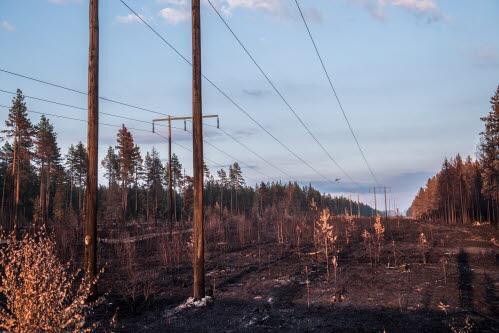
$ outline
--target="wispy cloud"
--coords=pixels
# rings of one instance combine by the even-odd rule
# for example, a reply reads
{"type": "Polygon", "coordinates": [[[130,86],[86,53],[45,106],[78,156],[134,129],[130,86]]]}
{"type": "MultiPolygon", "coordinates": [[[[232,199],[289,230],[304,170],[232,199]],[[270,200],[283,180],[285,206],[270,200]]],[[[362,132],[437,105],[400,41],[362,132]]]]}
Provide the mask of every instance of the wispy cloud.
{"type": "Polygon", "coordinates": [[[387,19],[386,8],[400,8],[418,17],[423,18],[429,23],[437,21],[444,20],[446,17],[441,11],[437,4],[436,0],[347,0],[350,2],[364,6],[374,18],[378,19],[383,21],[387,19]]]}
{"type": "Polygon", "coordinates": [[[183,6],[187,5],[187,0],[157,0],[157,3],[164,4],[179,6],[183,6]]]}
{"type": "Polygon", "coordinates": [[[258,97],[259,98],[264,97],[270,94],[271,92],[270,90],[266,89],[243,89],[244,94],[254,97],[258,97]]]}
{"type": "Polygon", "coordinates": [[[185,8],[181,7],[179,8],[167,7],[160,10],[159,15],[161,17],[169,23],[174,25],[179,23],[184,22],[190,19],[190,11],[185,8]]]}
{"type": "Polygon", "coordinates": [[[474,64],[480,67],[486,68],[499,67],[499,49],[489,45],[488,46],[484,46],[477,48],[479,49],[474,50],[472,55],[473,57],[474,64]]]}
{"type": "Polygon", "coordinates": [[[0,26],[5,30],[10,32],[15,31],[15,27],[12,24],[5,20],[4,20],[0,22],[0,26]]]}
{"type": "MultiPolygon", "coordinates": [[[[235,11],[239,10],[243,10],[258,11],[267,13],[279,18],[289,18],[290,16],[288,9],[284,4],[284,0],[210,0],[213,4],[224,16],[228,17],[232,16],[235,11]]],[[[205,0],[205,4],[207,1],[205,0]]]]}
{"type": "MultiPolygon", "coordinates": [[[[120,15],[116,16],[116,21],[119,23],[126,24],[131,23],[140,22],[140,20],[136,15],[132,14],[127,14],[129,15],[120,15]]],[[[138,14],[142,18],[144,18],[143,15],[138,14]]]]}
{"type": "Polygon", "coordinates": [[[82,3],[82,0],[48,0],[48,2],[53,4],[60,5],[64,5],[72,3],[82,3]]]}

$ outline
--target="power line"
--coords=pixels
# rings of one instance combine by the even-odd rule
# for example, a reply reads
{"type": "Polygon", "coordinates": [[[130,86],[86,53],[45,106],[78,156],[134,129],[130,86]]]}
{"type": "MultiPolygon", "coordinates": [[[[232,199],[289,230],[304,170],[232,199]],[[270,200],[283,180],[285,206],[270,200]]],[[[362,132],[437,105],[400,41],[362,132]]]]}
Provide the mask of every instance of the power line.
{"type": "MultiPolygon", "coordinates": [[[[41,101],[52,104],[66,107],[84,111],[87,111],[87,108],[77,106],[69,104],[59,102],[52,100],[37,97],[26,95],[23,94],[24,97],[35,100],[41,101]]],[[[152,124],[151,122],[138,119],[119,115],[109,113],[100,111],[100,114],[128,120],[133,121],[139,122],[151,125],[152,124]]],[[[0,93],[1,92],[8,94],[16,95],[17,94],[13,92],[0,89],[0,93]]],[[[163,126],[165,125],[161,125],[159,126],[163,126]]]]}
{"type": "Polygon", "coordinates": [[[358,184],[341,166],[334,158],[315,135],[313,133],[296,111],[290,104],[288,101],[270,78],[267,72],[265,72],[245,45],[236,34],[234,31],[213,4],[210,0],[208,2],[217,15],[220,20],[230,32],[237,42],[248,56],[261,73],[272,88],[292,113],[301,125],[317,144],[321,149],[342,173],[352,182],[358,185],[358,184]]]}
{"type": "MultiPolygon", "coordinates": [[[[212,147],[218,151],[225,155],[231,159],[235,160],[233,161],[237,161],[239,160],[232,155],[226,152],[215,145],[211,143],[206,140],[203,140],[206,144],[212,147]]],[[[255,169],[251,166],[243,161],[239,161],[242,162],[240,163],[244,165],[249,169],[251,169],[263,176],[266,177],[268,176],[256,169],[255,169]]],[[[188,131],[186,132],[188,132],[192,134],[192,132],[188,131]]]]}
{"type": "MultiPolygon", "coordinates": [[[[293,178],[287,173],[280,168],[275,165],[250,148],[228,132],[221,127],[205,123],[203,124],[207,126],[216,128],[234,141],[269,165],[271,166],[291,179],[293,178]]],[[[31,99],[48,103],[56,105],[84,111],[87,111],[87,108],[82,107],[70,104],[60,102],[49,99],[32,96],[23,94],[24,97],[31,99]]],[[[118,115],[100,111],[101,114],[113,117],[134,121],[151,125],[151,122],[129,117],[118,115]]],[[[9,91],[1,89],[0,88],[0,92],[7,94],[16,95],[16,92],[9,91]]],[[[166,127],[166,125],[158,124],[156,126],[166,127]]]]}
{"type": "Polygon", "coordinates": [[[326,76],[332,91],[335,97],[340,108],[342,114],[355,141],[357,146],[368,169],[375,182],[379,183],[367,159],[361,146],[355,133],[347,116],[337,93],[332,82],[332,80],[325,66],[325,64],[314,39],[309,28],[307,21],[297,0],[295,0],[296,5],[298,9],[303,22],[306,28],[309,37],[313,45],[316,54],[320,61],[323,70],[326,76]]]}
{"type": "MultiPolygon", "coordinates": [[[[79,118],[72,117],[66,116],[50,113],[37,111],[30,109],[26,109],[27,112],[37,114],[49,116],[57,118],[82,122],[86,123],[87,120],[79,118]]],[[[253,168],[248,164],[244,162],[237,159],[231,155],[220,148],[211,143],[204,139],[204,142],[235,161],[239,162],[247,167],[248,169],[253,170],[259,173],[265,177],[268,176],[253,168]]],[[[121,129],[122,125],[111,124],[102,122],[99,122],[99,125],[107,126],[121,129]]],[[[149,130],[131,127],[127,126],[129,130],[151,133],[151,131],[149,130]]],[[[175,142],[173,143],[185,149],[189,149],[184,146],[175,142]]],[[[0,105],[1,108],[10,109],[10,107],[5,105],[0,105]]],[[[182,128],[172,126],[173,129],[180,130],[185,130],[182,128]]],[[[223,165],[212,161],[210,161],[216,165],[223,167],[223,165]]],[[[158,133],[154,133],[161,137],[166,138],[162,135],[158,133]]],[[[255,181],[257,180],[247,177],[247,178],[255,181]]],[[[189,130],[187,132],[192,134],[189,130]]],[[[209,159],[205,157],[206,160],[210,160],[209,159]]]]}
{"type": "MultiPolygon", "coordinates": [[[[52,104],[62,106],[79,110],[86,111],[86,108],[64,103],[48,99],[37,97],[27,95],[23,94],[24,97],[35,100],[41,101],[52,104]]],[[[108,113],[100,111],[100,113],[106,115],[114,117],[143,123],[148,124],[152,124],[151,122],[129,117],[122,116],[108,113]]],[[[214,125],[209,124],[205,123],[205,125],[212,127],[218,128],[223,133],[228,136],[251,152],[256,153],[251,150],[245,145],[238,140],[226,131],[214,125]]],[[[204,142],[211,146],[223,154],[237,161],[237,159],[213,144],[209,142],[205,139],[204,142]]],[[[269,176],[255,169],[245,162],[240,162],[248,168],[254,170],[258,173],[265,177],[269,176]]],[[[16,93],[11,91],[0,89],[0,93],[1,92],[8,94],[16,95],[16,93]]],[[[190,131],[178,127],[172,126],[173,129],[179,130],[183,130],[192,134],[190,131]]],[[[166,125],[158,124],[156,126],[166,127],[166,125]]],[[[262,157],[263,160],[271,165],[273,165],[262,157]]],[[[57,116],[59,115],[50,114],[46,114],[53,116],[57,116]]],[[[76,120],[70,117],[67,117],[67,119],[76,120]]],[[[40,113],[42,112],[37,112],[33,111],[33,113],[40,113]]]]}
{"type": "MultiPolygon", "coordinates": [[[[224,91],[217,85],[206,76],[202,73],[202,77],[223,96],[232,104],[239,110],[244,114],[255,124],[273,138],[272,139],[278,143],[286,150],[290,153],[301,162],[316,173],[327,181],[332,183],[336,185],[336,183],[325,176],[315,168],[309,163],[298,155],[280,140],[275,136],[266,128],[259,122],[253,117],[242,107],[236,102],[224,91]]],[[[192,66],[192,62],[185,57],[182,53],[169,42],[155,29],[147,22],[143,18],[143,17],[130,7],[124,0],[120,0],[121,3],[130,10],[130,12],[136,16],[138,20],[139,20],[143,23],[159,38],[171,49],[185,61],[188,65],[192,66]]]]}
{"type": "MultiPolygon", "coordinates": [[[[33,113],[43,115],[47,115],[53,117],[70,120],[78,121],[87,123],[87,120],[79,118],[72,117],[55,114],[45,112],[41,112],[30,109],[25,110],[29,113],[33,113]]],[[[121,125],[111,124],[107,123],[99,122],[100,125],[108,126],[111,127],[120,128],[123,126],[121,125]]],[[[131,130],[146,132],[150,134],[150,130],[142,129],[131,127],[126,127],[131,130]]],[[[12,108],[4,105],[0,105],[0,107],[8,109],[12,108]]]]}
{"type": "Polygon", "coordinates": [[[231,139],[240,145],[254,155],[266,163],[286,176],[290,179],[294,178],[277,166],[250,148],[245,144],[238,139],[233,135],[228,132],[222,127],[218,127],[214,125],[206,123],[203,123],[203,126],[207,126],[211,127],[216,128],[231,139]]]}
{"type": "MultiPolygon", "coordinates": [[[[211,163],[213,167],[220,167],[222,168],[226,166],[213,160],[209,158],[205,157],[203,159],[211,163]]],[[[190,152],[193,150],[185,146],[175,142],[172,142],[172,144],[176,145],[190,152]]],[[[259,181],[255,179],[247,176],[244,177],[246,178],[255,181],[257,184],[258,182],[259,181]]],[[[158,133],[154,133],[161,137],[167,140],[168,140],[168,138],[158,133]]],[[[235,159],[229,155],[227,155],[231,158],[238,162],[240,162],[236,159],[235,159]]],[[[249,168],[250,170],[254,170],[255,169],[249,168]]],[[[176,127],[171,127],[174,128],[176,127]]]]}
{"type": "MultiPolygon", "coordinates": [[[[53,83],[43,80],[34,77],[21,74],[6,70],[7,69],[0,68],[0,72],[2,72],[10,75],[19,77],[43,84],[61,89],[72,92],[82,95],[88,95],[88,93],[72,88],[59,84],[53,83]]],[[[166,114],[159,112],[153,110],[138,106],[112,99],[101,96],[99,96],[99,99],[116,104],[147,112],[162,115],[166,114]]]]}

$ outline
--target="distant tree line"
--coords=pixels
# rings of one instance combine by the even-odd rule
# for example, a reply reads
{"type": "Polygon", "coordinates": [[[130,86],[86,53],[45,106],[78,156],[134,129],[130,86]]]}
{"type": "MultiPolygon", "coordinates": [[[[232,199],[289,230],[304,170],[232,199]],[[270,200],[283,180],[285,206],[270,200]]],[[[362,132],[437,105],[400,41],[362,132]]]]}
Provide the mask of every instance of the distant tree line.
{"type": "Polygon", "coordinates": [[[484,129],[480,134],[480,142],[475,160],[468,156],[464,161],[459,154],[449,161],[445,159],[441,170],[434,176],[428,180],[426,186],[420,189],[409,210],[409,214],[420,219],[439,220],[455,224],[465,224],[477,221],[489,221],[497,226],[499,219],[499,87],[490,101],[492,110],[485,116],[480,119],[484,122],[484,129]]]}
{"type": "MultiPolygon", "coordinates": [[[[84,196],[87,171],[87,154],[85,145],[81,142],[69,146],[66,153],[61,153],[57,140],[57,134],[48,118],[41,116],[38,124],[33,125],[30,121],[22,92],[18,90],[14,98],[2,133],[3,145],[0,149],[0,216],[3,227],[12,230],[22,226],[42,224],[48,220],[57,221],[71,220],[80,223],[84,217],[84,196]]],[[[107,183],[99,186],[99,223],[118,223],[131,220],[152,221],[165,221],[167,214],[168,165],[161,162],[158,151],[154,148],[143,155],[130,132],[124,125],[118,130],[116,146],[109,146],[101,163],[107,183]]],[[[299,186],[296,182],[285,183],[277,182],[256,184],[252,187],[246,183],[240,165],[236,161],[226,169],[220,169],[214,174],[205,166],[205,205],[221,212],[248,216],[271,207],[280,208],[290,214],[308,212],[312,201],[336,214],[351,213],[357,216],[358,210],[364,216],[370,216],[374,213],[369,206],[352,202],[345,198],[322,194],[311,186],[299,186]]],[[[172,155],[172,185],[174,189],[173,207],[175,219],[179,221],[191,220],[193,198],[192,177],[187,175],[177,155],[172,155]]]]}

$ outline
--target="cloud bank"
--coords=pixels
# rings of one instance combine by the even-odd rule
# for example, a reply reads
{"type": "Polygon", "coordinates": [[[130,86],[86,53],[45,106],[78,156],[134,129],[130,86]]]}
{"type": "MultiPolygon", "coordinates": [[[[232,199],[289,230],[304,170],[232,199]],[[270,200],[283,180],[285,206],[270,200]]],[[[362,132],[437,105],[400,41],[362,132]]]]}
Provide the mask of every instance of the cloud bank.
{"type": "Polygon", "coordinates": [[[374,18],[384,21],[388,18],[386,12],[388,8],[397,8],[402,9],[420,18],[424,18],[428,23],[443,20],[445,17],[438,6],[436,0],[346,0],[353,3],[362,5],[374,18]]]}

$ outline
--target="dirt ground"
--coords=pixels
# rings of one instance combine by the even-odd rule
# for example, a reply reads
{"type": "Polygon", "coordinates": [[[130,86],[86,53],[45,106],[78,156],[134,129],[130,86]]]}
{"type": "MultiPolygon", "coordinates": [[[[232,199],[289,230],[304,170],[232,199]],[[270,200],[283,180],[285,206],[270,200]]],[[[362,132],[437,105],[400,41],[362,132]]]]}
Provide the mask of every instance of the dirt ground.
{"type": "Polygon", "coordinates": [[[206,262],[207,292],[213,298],[204,306],[182,306],[191,293],[191,269],[187,264],[178,266],[175,270],[156,267],[146,256],[141,259],[139,276],[149,276],[156,280],[150,300],[143,308],[134,308],[122,298],[110,293],[107,304],[98,311],[102,314],[103,330],[117,332],[330,332],[499,332],[498,299],[499,276],[498,231],[490,226],[462,227],[424,224],[410,220],[391,220],[385,222],[386,230],[379,264],[373,266],[360,236],[363,226],[359,225],[350,243],[341,243],[336,278],[332,266],[328,282],[324,257],[311,245],[298,248],[269,242],[260,246],[253,244],[240,249],[223,251],[211,251],[206,262]],[[421,231],[428,239],[428,252],[423,255],[418,244],[421,231]]]}

